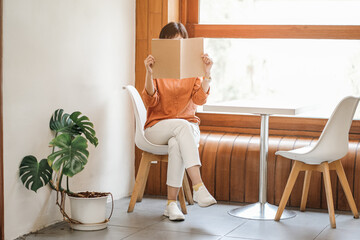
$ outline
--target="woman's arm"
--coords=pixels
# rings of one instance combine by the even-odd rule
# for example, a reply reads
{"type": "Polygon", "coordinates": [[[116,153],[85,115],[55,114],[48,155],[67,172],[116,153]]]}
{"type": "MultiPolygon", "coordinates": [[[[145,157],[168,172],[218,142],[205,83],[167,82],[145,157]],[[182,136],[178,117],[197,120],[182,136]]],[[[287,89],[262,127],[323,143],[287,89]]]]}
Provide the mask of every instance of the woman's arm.
{"type": "Polygon", "coordinates": [[[151,55],[149,55],[145,60],[144,62],[146,70],[145,87],[145,88],[147,92],[150,96],[154,95],[155,91],[155,90],[152,78],[152,67],[155,62],[155,60],[153,56],[151,55]]]}
{"type": "Polygon", "coordinates": [[[201,56],[204,63],[205,73],[204,79],[203,79],[202,83],[202,87],[205,93],[207,93],[209,89],[210,85],[209,84],[211,80],[211,70],[213,63],[212,59],[207,55],[209,54],[204,54],[201,56]]]}
{"type": "Polygon", "coordinates": [[[155,62],[155,60],[153,56],[149,55],[144,61],[146,69],[145,87],[143,91],[142,96],[145,106],[149,107],[153,107],[157,105],[159,102],[159,96],[155,86],[154,81],[152,78],[152,67],[155,62]]]}
{"type": "Polygon", "coordinates": [[[205,75],[203,80],[201,82],[200,78],[197,78],[193,89],[192,98],[193,102],[198,105],[202,105],[205,104],[208,96],[209,92],[211,77],[211,70],[213,63],[212,59],[207,55],[209,54],[204,54],[201,56],[204,64],[205,71],[205,75]]]}
{"type": "Polygon", "coordinates": [[[202,87],[203,83],[204,82],[200,79],[202,78],[196,78],[195,83],[193,87],[192,96],[192,101],[197,105],[202,105],[206,103],[209,93],[204,91],[203,86],[202,87]]]}

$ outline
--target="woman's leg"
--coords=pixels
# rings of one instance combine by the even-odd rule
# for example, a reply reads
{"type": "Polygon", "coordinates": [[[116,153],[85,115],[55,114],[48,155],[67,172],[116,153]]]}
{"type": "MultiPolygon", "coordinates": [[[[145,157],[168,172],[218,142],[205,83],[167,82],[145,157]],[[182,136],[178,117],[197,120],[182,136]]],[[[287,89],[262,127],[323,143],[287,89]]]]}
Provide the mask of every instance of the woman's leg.
{"type": "Polygon", "coordinates": [[[217,203],[215,199],[208,191],[204,185],[202,181],[199,166],[194,166],[187,169],[188,174],[190,177],[192,181],[194,193],[193,197],[194,201],[198,203],[198,205],[202,207],[206,207],[217,203]]]}
{"type": "Polygon", "coordinates": [[[179,191],[180,188],[174,187],[172,187],[168,185],[167,188],[167,199],[170,201],[176,201],[177,199],[177,198],[179,191]]]}
{"type": "Polygon", "coordinates": [[[168,202],[165,210],[164,215],[169,217],[170,220],[176,220],[174,221],[183,220],[185,218],[183,214],[179,209],[176,202],[180,187],[181,187],[185,170],[184,163],[182,159],[181,154],[178,143],[174,135],[175,135],[173,131],[174,127],[173,121],[167,121],[165,120],[146,130],[145,131],[145,135],[148,140],[156,144],[168,144],[169,148],[168,153],[168,161],[167,184],[167,194],[168,202]]]}
{"type": "Polygon", "coordinates": [[[210,194],[202,183],[200,172],[200,167],[201,165],[198,150],[198,146],[200,139],[200,131],[198,125],[190,123],[188,121],[180,119],[170,119],[161,121],[152,127],[145,130],[145,135],[149,141],[158,144],[166,144],[166,140],[168,141],[169,149],[169,155],[167,179],[168,190],[168,199],[171,200],[176,199],[178,191],[173,188],[178,188],[182,186],[182,182],[185,168],[186,168],[192,182],[194,191],[194,200],[197,200],[198,204],[203,207],[216,203],[216,201],[210,194]]]}
{"type": "MultiPolygon", "coordinates": [[[[180,150],[179,145],[175,137],[169,139],[168,143],[169,147],[169,151],[168,172],[167,176],[168,194],[168,200],[176,200],[179,189],[182,185],[185,167],[184,166],[184,162],[182,158],[180,150]]],[[[200,165],[196,165],[190,167],[186,169],[189,176],[194,187],[202,182],[200,171],[200,165]]],[[[195,141],[200,142],[198,141],[195,133],[195,141]]]]}
{"type": "Polygon", "coordinates": [[[185,219],[185,217],[178,207],[176,201],[179,190],[179,188],[169,186],[167,187],[168,195],[168,200],[166,208],[164,212],[164,215],[168,217],[169,217],[170,220],[175,221],[181,221],[185,219]]]}
{"type": "Polygon", "coordinates": [[[167,197],[168,201],[164,215],[168,216],[170,220],[184,220],[184,215],[179,209],[176,203],[178,195],[185,169],[184,166],[179,149],[179,147],[175,138],[170,138],[168,142],[169,149],[168,152],[168,160],[167,183],[167,197]]]}
{"type": "Polygon", "coordinates": [[[168,144],[169,146],[168,175],[167,173],[167,185],[169,186],[178,188],[182,186],[182,182],[185,169],[191,168],[195,166],[194,170],[194,174],[189,175],[192,182],[198,182],[200,174],[199,168],[201,164],[198,151],[198,146],[200,138],[200,132],[196,124],[192,124],[185,120],[181,119],[171,119],[167,120],[164,120],[145,130],[145,137],[151,142],[157,144],[168,144]]]}
{"type": "Polygon", "coordinates": [[[200,172],[200,166],[198,165],[194,166],[193,166],[186,169],[189,176],[193,185],[196,185],[202,183],[202,180],[200,172]]]}
{"type": "Polygon", "coordinates": [[[168,144],[168,159],[167,176],[167,180],[166,185],[175,188],[180,188],[182,185],[183,178],[185,170],[184,164],[179,147],[178,143],[175,137],[173,137],[169,139],[168,144]]]}

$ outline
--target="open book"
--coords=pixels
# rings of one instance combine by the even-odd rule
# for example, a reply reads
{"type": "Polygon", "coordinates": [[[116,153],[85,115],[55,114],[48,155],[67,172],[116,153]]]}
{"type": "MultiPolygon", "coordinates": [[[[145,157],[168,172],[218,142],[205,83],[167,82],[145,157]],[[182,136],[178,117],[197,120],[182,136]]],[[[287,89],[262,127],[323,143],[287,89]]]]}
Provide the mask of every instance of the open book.
{"type": "Polygon", "coordinates": [[[201,56],[203,53],[203,38],[190,38],[188,39],[152,39],[152,55],[155,59],[155,63],[153,67],[153,78],[167,78],[180,79],[194,77],[200,77],[205,75],[204,65],[201,56]]]}

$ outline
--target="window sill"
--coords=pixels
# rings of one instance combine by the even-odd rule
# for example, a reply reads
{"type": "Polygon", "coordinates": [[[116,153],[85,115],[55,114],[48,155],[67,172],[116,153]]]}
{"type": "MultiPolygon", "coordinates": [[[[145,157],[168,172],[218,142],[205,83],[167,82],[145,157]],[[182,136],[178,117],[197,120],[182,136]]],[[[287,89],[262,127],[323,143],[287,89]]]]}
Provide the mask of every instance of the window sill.
{"type": "MultiPolygon", "coordinates": [[[[260,134],[260,116],[248,114],[213,113],[209,112],[198,111],[196,114],[201,120],[200,129],[208,131],[233,132],[247,134],[260,134]]],[[[328,118],[311,118],[305,117],[283,116],[271,116],[269,119],[269,134],[272,135],[295,136],[308,137],[319,137],[327,122],[328,118]]],[[[360,120],[353,120],[349,135],[351,140],[360,139],[360,120]]]]}

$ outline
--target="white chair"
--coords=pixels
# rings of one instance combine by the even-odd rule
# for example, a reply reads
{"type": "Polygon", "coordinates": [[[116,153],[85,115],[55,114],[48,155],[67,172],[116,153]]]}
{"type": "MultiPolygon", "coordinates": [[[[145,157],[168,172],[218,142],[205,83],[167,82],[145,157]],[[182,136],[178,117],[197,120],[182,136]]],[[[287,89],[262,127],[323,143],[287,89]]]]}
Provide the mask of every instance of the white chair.
{"type": "Polygon", "coordinates": [[[328,121],[321,135],[316,144],[288,151],[278,151],[274,154],[295,160],[277,211],[275,218],[276,221],[279,221],[294,185],[297,177],[300,171],[305,171],[305,175],[300,208],[301,212],[305,210],[307,200],[310,181],[312,171],[320,171],[323,175],[328,208],[330,221],[332,228],[336,228],[332,191],[329,170],[336,170],[339,179],[344,191],[352,212],[355,218],[359,217],[356,205],[353,197],[340,159],[346,155],[348,151],[349,136],[348,135],[349,131],[355,111],[359,102],[359,98],[353,97],[346,97],[338,104],[328,121]]]}
{"type": "MultiPolygon", "coordinates": [[[[129,86],[124,87],[128,92],[131,97],[136,123],[135,143],[137,147],[143,151],[133,191],[129,205],[128,212],[132,212],[134,208],[137,201],[140,202],[142,199],[146,185],[147,180],[151,164],[161,162],[168,162],[168,145],[157,145],[150,142],[145,138],[144,131],[144,127],[146,120],[146,109],[140,96],[136,88],[130,85],[129,86]]],[[[186,205],[185,201],[184,192],[189,204],[194,204],[189,184],[186,173],[184,175],[183,186],[179,192],[179,200],[181,207],[183,213],[186,214],[186,205]]]]}

